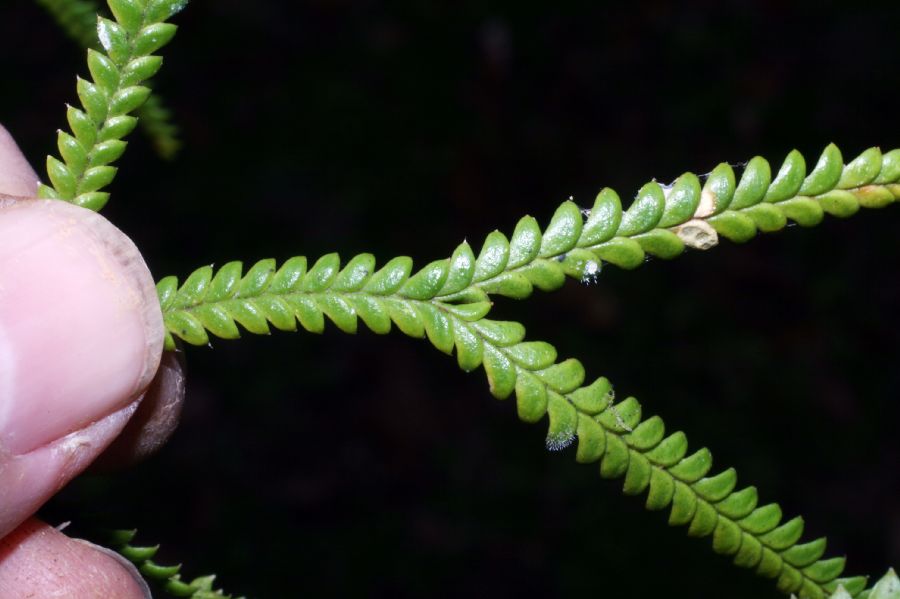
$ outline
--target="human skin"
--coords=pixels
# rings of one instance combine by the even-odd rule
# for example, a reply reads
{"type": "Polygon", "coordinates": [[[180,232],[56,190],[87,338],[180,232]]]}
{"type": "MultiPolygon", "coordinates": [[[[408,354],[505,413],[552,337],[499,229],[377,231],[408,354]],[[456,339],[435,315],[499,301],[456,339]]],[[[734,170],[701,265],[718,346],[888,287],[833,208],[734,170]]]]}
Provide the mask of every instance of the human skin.
{"type": "Polygon", "coordinates": [[[150,597],[149,590],[132,565],[102,549],[68,536],[31,516],[42,504],[91,464],[128,428],[126,434],[101,460],[105,466],[120,466],[159,447],[175,426],[184,392],[180,365],[169,355],[161,368],[163,325],[152,277],[133,242],[100,215],[61,201],[36,199],[38,178],[7,131],[0,125],[0,597],[129,598],[150,597]]]}

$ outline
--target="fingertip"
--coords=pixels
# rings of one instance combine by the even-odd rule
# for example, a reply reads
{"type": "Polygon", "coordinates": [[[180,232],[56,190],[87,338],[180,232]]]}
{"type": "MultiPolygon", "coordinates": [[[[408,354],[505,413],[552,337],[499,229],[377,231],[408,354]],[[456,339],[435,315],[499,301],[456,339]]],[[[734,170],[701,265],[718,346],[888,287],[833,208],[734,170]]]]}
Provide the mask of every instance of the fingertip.
{"type": "Polygon", "coordinates": [[[148,587],[134,568],[105,550],[83,541],[71,539],[49,525],[32,518],[25,522],[9,535],[0,541],[0,597],[52,597],[62,599],[147,599],[151,597],[148,587]]]}
{"type": "Polygon", "coordinates": [[[24,156],[10,133],[0,123],[0,194],[29,197],[36,197],[39,181],[37,175],[24,156]]]}

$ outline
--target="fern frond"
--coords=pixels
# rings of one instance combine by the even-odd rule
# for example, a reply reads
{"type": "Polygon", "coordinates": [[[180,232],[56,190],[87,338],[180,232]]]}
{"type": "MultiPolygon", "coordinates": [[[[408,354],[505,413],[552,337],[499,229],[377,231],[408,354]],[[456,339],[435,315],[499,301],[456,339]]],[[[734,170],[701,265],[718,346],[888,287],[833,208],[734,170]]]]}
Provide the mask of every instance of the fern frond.
{"type": "Polygon", "coordinates": [[[476,262],[476,268],[469,284],[488,293],[519,299],[529,296],[535,287],[548,292],[561,286],[567,276],[582,280],[594,278],[606,262],[629,270],[640,266],[648,255],[668,260],[679,255],[688,247],[705,250],[717,244],[719,235],[740,244],[759,233],[781,230],[789,219],[805,227],[817,225],[826,213],[841,218],[852,216],[860,207],[878,208],[900,200],[900,148],[884,154],[877,148],[870,148],[845,166],[839,148],[832,144],[827,147],[808,176],[804,159],[798,151],[792,151],[774,176],[767,160],[757,156],[747,163],[738,181],[731,166],[723,162],[704,178],[686,172],[668,187],[654,181],[642,186],[630,207],[624,211],[618,193],[606,187],[599,193],[591,210],[582,210],[571,200],[560,205],[543,232],[534,218],[527,216],[519,221],[510,239],[498,231],[488,234],[476,262]]]}
{"type": "MultiPolygon", "coordinates": [[[[181,565],[171,566],[162,566],[152,561],[160,546],[135,546],[130,543],[136,534],[136,530],[114,530],[107,535],[106,543],[114,550],[133,563],[145,578],[153,583],[170,595],[176,597],[187,597],[193,599],[232,599],[232,595],[226,594],[220,589],[213,589],[215,575],[208,575],[195,578],[189,582],[182,581],[180,575],[181,565]]],[[[242,597],[233,599],[246,599],[242,597]]]]}
{"type": "Polygon", "coordinates": [[[187,0],[108,0],[115,21],[97,17],[97,36],[106,53],[89,48],[87,61],[92,81],[77,78],[77,91],[84,110],[69,106],[67,116],[72,133],[58,132],[58,147],[62,160],[48,155],[47,172],[52,186],[40,185],[38,195],[44,198],[62,199],[93,210],[100,210],[108,200],[109,194],[100,190],[112,181],[117,169],[109,165],[120,157],[127,145],[122,139],[134,129],[137,119],[129,114],[144,104],[150,94],[150,89],[140,84],[154,75],[162,65],[162,58],[153,54],[172,39],[177,28],[165,21],[185,6],[187,0]]]}

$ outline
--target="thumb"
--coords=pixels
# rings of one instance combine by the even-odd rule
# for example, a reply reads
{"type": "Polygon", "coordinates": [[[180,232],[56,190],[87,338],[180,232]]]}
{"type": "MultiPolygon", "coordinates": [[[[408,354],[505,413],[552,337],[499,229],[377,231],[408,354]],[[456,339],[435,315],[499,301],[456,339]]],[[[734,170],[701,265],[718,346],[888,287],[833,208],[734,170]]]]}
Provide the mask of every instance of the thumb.
{"type": "Polygon", "coordinates": [[[159,365],[163,336],[162,320],[152,278],[136,247],[126,236],[98,214],[61,201],[0,199],[0,538],[7,534],[73,477],[83,470],[121,431],[159,365]]]}

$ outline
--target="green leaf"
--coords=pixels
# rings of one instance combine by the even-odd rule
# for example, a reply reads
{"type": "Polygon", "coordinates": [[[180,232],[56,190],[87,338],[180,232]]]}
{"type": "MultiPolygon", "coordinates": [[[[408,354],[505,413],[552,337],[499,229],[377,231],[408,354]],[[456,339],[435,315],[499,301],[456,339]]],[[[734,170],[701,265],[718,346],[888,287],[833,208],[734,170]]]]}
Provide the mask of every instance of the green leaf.
{"type": "Polygon", "coordinates": [[[109,118],[104,124],[97,137],[98,141],[103,142],[109,140],[115,140],[120,139],[131,133],[137,123],[137,119],[131,116],[125,115],[121,115],[109,118]]]}
{"type": "Polygon", "coordinates": [[[702,189],[702,195],[707,195],[711,198],[714,208],[713,214],[718,214],[723,212],[729,208],[735,193],[735,177],[733,169],[726,163],[719,163],[709,175],[702,189]]]}
{"type": "Polygon", "coordinates": [[[195,308],[192,313],[202,324],[204,328],[218,337],[225,339],[236,339],[240,337],[239,331],[228,311],[222,306],[214,304],[203,304],[195,308]]]}
{"type": "Polygon", "coordinates": [[[541,241],[541,232],[536,220],[530,216],[526,216],[519,221],[513,234],[510,244],[510,249],[509,260],[507,266],[508,269],[514,268],[530,262],[537,256],[540,249],[541,241]]]}
{"type": "Polygon", "coordinates": [[[128,34],[125,28],[114,21],[103,18],[98,18],[97,33],[99,41],[108,55],[117,66],[122,66],[127,60],[130,50],[128,40],[128,34]]]}
{"type": "Polygon", "coordinates": [[[696,512],[697,503],[697,497],[688,486],[677,480],[674,480],[674,492],[672,502],[672,507],[669,519],[669,524],[673,526],[679,526],[687,524],[691,522],[696,512]]]}
{"type": "Polygon", "coordinates": [[[882,154],[879,148],[873,147],[865,151],[844,168],[837,185],[838,189],[847,189],[860,186],[865,185],[873,181],[878,175],[882,168],[882,154]]]}
{"type": "Polygon", "coordinates": [[[605,451],[606,443],[606,434],[602,427],[594,420],[583,414],[579,413],[576,432],[577,442],[576,461],[583,464],[592,463],[598,461],[602,456],[605,451]]]}
{"type": "Polygon", "coordinates": [[[112,95],[118,87],[119,83],[119,70],[109,58],[101,53],[89,48],[87,54],[87,61],[90,72],[95,84],[100,87],[107,96],[112,95]]]}
{"type": "Polygon", "coordinates": [[[543,235],[538,255],[542,257],[556,256],[574,248],[580,236],[582,229],[582,218],[580,210],[574,202],[566,201],[561,204],[554,214],[543,235]]]}
{"type": "Polygon", "coordinates": [[[875,585],[872,590],[868,599],[900,599],[900,580],[892,567],[875,585]]]}
{"type": "Polygon", "coordinates": [[[760,231],[767,232],[777,231],[785,227],[787,223],[786,217],[781,208],[783,204],[775,205],[768,203],[759,203],[743,210],[741,213],[749,217],[760,231]]]}
{"type": "Polygon", "coordinates": [[[549,388],[559,393],[564,394],[569,393],[580,387],[583,382],[585,374],[582,364],[576,359],[571,358],[562,362],[536,372],[535,373],[549,388]]]}
{"type": "Polygon", "coordinates": [[[152,77],[158,72],[162,65],[163,59],[158,56],[143,56],[131,59],[122,70],[121,75],[121,84],[123,87],[134,86],[152,77]]]}
{"type": "Polygon", "coordinates": [[[471,327],[483,337],[492,343],[497,345],[503,347],[519,343],[525,337],[525,329],[520,323],[513,321],[496,321],[484,319],[471,323],[471,327]]]}
{"type": "Polygon", "coordinates": [[[283,263],[276,273],[272,277],[268,290],[273,293],[285,293],[293,290],[298,287],[303,278],[306,271],[306,258],[302,256],[298,256],[290,259],[283,263]]]}
{"type": "Polygon", "coordinates": [[[640,451],[646,451],[656,446],[663,438],[665,431],[665,427],[662,419],[658,416],[653,416],[638,425],[626,438],[629,445],[640,451]]]}
{"type": "Polygon", "coordinates": [[[696,211],[700,201],[701,191],[699,180],[693,173],[683,173],[666,193],[664,213],[658,225],[660,227],[669,227],[681,224],[692,218],[696,211]]]}
{"type": "Polygon", "coordinates": [[[606,435],[606,450],[601,460],[600,469],[600,475],[604,478],[617,478],[625,473],[627,469],[631,455],[626,444],[617,435],[606,435]]]}
{"type": "MultiPolygon", "coordinates": [[[[322,310],[337,327],[342,331],[349,334],[355,334],[357,330],[357,320],[356,313],[352,306],[343,298],[337,295],[329,294],[324,294],[316,298],[316,302],[322,310]]],[[[417,313],[415,316],[417,322],[422,323],[417,313]]],[[[418,337],[423,335],[413,335],[418,337]]]]}
{"type": "Polygon", "coordinates": [[[574,441],[577,427],[578,415],[574,407],[562,396],[554,392],[549,392],[547,410],[549,421],[548,431],[545,443],[548,450],[553,451],[559,451],[566,448],[574,441]]]}
{"type": "Polygon", "coordinates": [[[187,5],[188,0],[146,0],[145,19],[150,22],[157,22],[167,20],[180,11],[187,5]]]}
{"type": "Polygon", "coordinates": [[[665,206],[665,197],[661,188],[656,182],[651,182],[644,185],[639,191],[636,198],[627,211],[623,214],[620,226],[616,234],[622,237],[627,237],[650,230],[660,222],[665,206]]]}
{"type": "Polygon", "coordinates": [[[533,290],[532,284],[526,276],[517,272],[506,272],[482,284],[482,288],[489,294],[499,295],[516,299],[523,299],[529,297],[533,290]]]}
{"type": "Polygon", "coordinates": [[[463,304],[452,304],[438,303],[441,309],[462,319],[469,322],[476,321],[481,319],[488,314],[492,306],[491,302],[487,301],[482,301],[463,304]]]}
{"type": "Polygon", "coordinates": [[[421,300],[425,300],[430,299],[436,295],[446,280],[448,273],[448,260],[439,260],[431,263],[422,268],[420,271],[408,279],[400,289],[399,294],[412,299],[421,300]]]}
{"type": "Polygon", "coordinates": [[[806,169],[805,161],[801,153],[796,150],[792,150],[786,158],[774,180],[770,186],[764,198],[765,202],[779,202],[796,195],[800,189],[804,180],[806,169]]]}
{"type": "Polygon", "coordinates": [[[520,273],[526,277],[533,286],[543,291],[552,291],[557,289],[563,285],[565,281],[565,274],[560,262],[555,259],[550,260],[546,259],[536,259],[526,266],[521,268],[520,273]]]}
{"type": "MultiPolygon", "coordinates": [[[[391,320],[386,309],[378,299],[369,296],[361,295],[348,297],[348,299],[355,308],[358,315],[370,330],[377,334],[386,334],[390,332],[391,328],[391,320]]],[[[442,351],[444,347],[439,347],[442,351]]]]}
{"type": "Polygon", "coordinates": [[[129,33],[134,33],[139,29],[142,23],[142,6],[138,4],[135,0],[107,0],[109,7],[117,22],[129,33]]]}
{"type": "Polygon", "coordinates": [[[484,243],[476,261],[473,279],[479,282],[495,276],[503,271],[507,264],[509,257],[509,244],[505,236],[497,230],[488,235],[484,243]]]}
{"type": "Polygon", "coordinates": [[[663,259],[671,259],[677,257],[684,251],[685,245],[683,241],[673,232],[663,229],[654,229],[645,233],[635,236],[633,239],[637,241],[646,253],[663,259]]]}
{"type": "Polygon", "coordinates": [[[851,192],[840,190],[834,190],[817,196],[816,200],[825,212],[833,216],[840,218],[846,218],[858,212],[860,204],[855,195],[851,192]]]}
{"type": "Polygon", "coordinates": [[[431,304],[422,303],[416,306],[424,325],[426,334],[430,342],[440,351],[446,354],[451,354],[454,346],[454,340],[452,326],[449,319],[445,316],[443,312],[431,304]]]}
{"type": "Polygon", "coordinates": [[[708,472],[712,465],[712,456],[708,449],[702,448],[690,456],[681,460],[681,461],[670,469],[670,473],[678,479],[687,483],[692,483],[702,478],[708,472]]]}
{"type": "Polygon", "coordinates": [[[117,171],[117,167],[107,166],[99,166],[86,169],[77,187],[77,193],[82,194],[96,191],[109,185],[115,176],[117,171]]]}
{"type": "Polygon", "coordinates": [[[490,391],[493,396],[499,399],[504,399],[510,395],[514,389],[516,384],[516,372],[514,367],[506,356],[490,344],[484,345],[483,359],[483,363],[488,379],[490,391]]]}
{"type": "Polygon", "coordinates": [[[518,374],[516,381],[517,412],[520,419],[525,422],[530,423],[538,422],[543,417],[547,410],[548,400],[546,385],[529,372],[523,371],[518,374]]]}
{"type": "Polygon", "coordinates": [[[727,210],[708,219],[709,224],[715,229],[718,234],[736,243],[742,243],[751,239],[755,236],[757,229],[754,220],[741,212],[727,210]]]}
{"type": "Polygon", "coordinates": [[[782,555],[786,562],[796,567],[804,567],[814,562],[822,557],[826,548],[826,539],[823,537],[807,543],[795,545],[785,551],[782,555]]]}
{"type": "Polygon", "coordinates": [[[623,486],[623,493],[627,495],[637,495],[643,492],[648,486],[650,482],[652,467],[644,455],[637,453],[633,453],[630,457],[623,486]]]}
{"type": "Polygon", "coordinates": [[[798,516],[767,533],[761,536],[761,541],[773,549],[779,551],[787,548],[795,544],[799,539],[802,534],[804,526],[803,519],[798,516]]]}
{"type": "Polygon", "coordinates": [[[750,515],[740,521],[741,526],[747,531],[754,535],[758,535],[769,531],[775,528],[782,518],[782,512],[779,505],[775,503],[756,508],[750,515]]]}
{"type": "Polygon", "coordinates": [[[109,116],[120,116],[132,112],[144,103],[151,93],[149,88],[142,86],[131,86],[119,90],[111,99],[109,103],[109,116]]]}
{"type": "Polygon", "coordinates": [[[555,348],[548,343],[540,341],[533,341],[529,342],[523,342],[512,345],[506,349],[506,354],[517,363],[530,370],[537,370],[549,367],[556,361],[557,355],[555,348]]]}
{"type": "Polygon", "coordinates": [[[805,227],[810,227],[819,224],[823,218],[824,212],[820,204],[816,201],[805,197],[800,196],[782,202],[778,204],[778,208],[782,210],[786,217],[805,227]]]}
{"type": "Polygon", "coordinates": [[[635,268],[639,266],[643,263],[645,256],[644,252],[639,243],[635,240],[623,237],[616,237],[601,244],[594,249],[594,253],[602,260],[613,264],[626,270],[635,268]]]}
{"type": "Polygon", "coordinates": [[[67,121],[74,135],[84,148],[89,148],[95,144],[97,132],[95,122],[84,112],[72,106],[67,106],[67,121]]]}
{"type": "Polygon", "coordinates": [[[814,196],[834,188],[840,179],[843,168],[843,160],[840,150],[833,144],[829,144],[824,150],[812,172],[805,179],[798,193],[807,196],[814,196]]]}
{"type": "Polygon", "coordinates": [[[763,158],[757,156],[750,160],[744,169],[740,182],[737,187],[730,209],[737,210],[756,205],[763,200],[771,182],[771,169],[769,163],[763,158]]]}
{"type": "Polygon", "coordinates": [[[371,254],[365,253],[356,256],[347,263],[335,278],[331,288],[338,292],[354,292],[361,289],[375,269],[375,257],[371,254]]]}
{"type": "Polygon", "coordinates": [[[881,184],[891,183],[900,180],[900,148],[891,151],[883,155],[881,168],[879,174],[872,183],[881,184]]]}
{"type": "Polygon", "coordinates": [[[446,296],[463,290],[472,282],[475,270],[475,258],[470,246],[465,241],[457,247],[449,261],[449,268],[447,276],[443,285],[439,292],[439,295],[446,296]]]}
{"type": "Polygon", "coordinates": [[[646,453],[647,458],[652,462],[666,468],[673,466],[681,460],[685,455],[688,447],[686,435],[682,431],[677,431],[664,439],[657,445],[646,453]]]}
{"type": "Polygon", "coordinates": [[[328,288],[336,278],[340,268],[340,259],[338,253],[331,253],[320,257],[305,276],[300,284],[300,290],[307,293],[317,293],[322,292],[328,288]]]}
{"type": "Polygon", "coordinates": [[[674,496],[675,488],[675,482],[671,476],[659,469],[653,468],[651,471],[648,496],[645,504],[647,509],[652,511],[656,511],[664,509],[671,503],[674,496]]]}
{"type": "MultiPolygon", "coordinates": [[[[591,385],[584,387],[579,387],[568,396],[575,406],[582,412],[593,415],[601,412],[606,409],[612,400],[613,396],[612,386],[608,379],[604,377],[598,377],[591,385]]],[[[554,361],[555,359],[555,349],[554,351],[554,361]]]]}
{"type": "Polygon", "coordinates": [[[715,476],[701,479],[692,485],[693,489],[704,499],[713,503],[721,501],[733,490],[737,480],[736,472],[732,467],[715,476]]]}
{"type": "Polygon", "coordinates": [[[408,277],[412,267],[412,259],[406,256],[402,256],[393,259],[383,266],[379,271],[374,274],[364,286],[363,291],[377,295],[390,295],[397,291],[408,277]]]}
{"type": "Polygon", "coordinates": [[[93,192],[79,193],[72,201],[72,203],[80,207],[94,211],[98,211],[105,205],[109,198],[109,194],[105,192],[93,192]]]}
{"type": "Polygon", "coordinates": [[[165,315],[165,324],[168,331],[182,339],[188,343],[195,345],[205,345],[210,341],[202,324],[197,318],[186,312],[178,311],[176,312],[171,312],[165,315]]]}
{"type": "MultiPolygon", "coordinates": [[[[241,280],[236,291],[235,296],[245,298],[257,296],[264,291],[276,271],[275,259],[265,259],[257,262],[248,270],[241,280]]],[[[322,258],[327,258],[337,260],[336,253],[322,258]]]]}
{"type": "Polygon", "coordinates": [[[722,500],[715,506],[719,513],[733,520],[735,520],[745,517],[750,514],[757,504],[758,498],[758,493],[755,487],[751,486],[745,488],[740,491],[733,492],[722,500]]]}
{"type": "Polygon", "coordinates": [[[612,189],[604,188],[598,195],[586,221],[583,226],[581,238],[578,243],[579,247],[593,246],[607,241],[614,236],[620,225],[622,217],[622,210],[620,198],[612,189]]]}
{"type": "Polygon", "coordinates": [[[175,25],[168,23],[154,23],[143,28],[135,35],[132,41],[132,45],[135,56],[143,56],[151,54],[162,47],[169,43],[174,36],[177,30],[175,25]]]}
{"type": "Polygon", "coordinates": [[[108,140],[95,145],[91,152],[89,161],[87,166],[92,167],[107,165],[119,159],[124,152],[127,146],[126,142],[119,140],[108,140]]]}
{"type": "Polygon", "coordinates": [[[107,98],[101,88],[79,77],[76,81],[76,88],[78,96],[88,115],[93,122],[97,124],[101,123],[105,120],[107,113],[107,98]]]}
{"type": "Polygon", "coordinates": [[[818,561],[803,569],[803,574],[815,582],[820,583],[824,583],[832,580],[839,576],[845,567],[846,559],[841,557],[822,560],[818,561]]]}
{"type": "Polygon", "coordinates": [[[483,345],[478,336],[460,321],[454,320],[454,336],[458,362],[461,369],[467,373],[477,368],[482,363],[483,345]]]}
{"type": "Polygon", "coordinates": [[[53,186],[63,197],[68,199],[74,197],[77,183],[75,176],[69,168],[62,162],[51,156],[47,156],[47,172],[53,186]]]}

